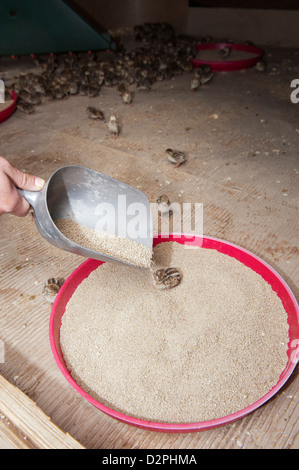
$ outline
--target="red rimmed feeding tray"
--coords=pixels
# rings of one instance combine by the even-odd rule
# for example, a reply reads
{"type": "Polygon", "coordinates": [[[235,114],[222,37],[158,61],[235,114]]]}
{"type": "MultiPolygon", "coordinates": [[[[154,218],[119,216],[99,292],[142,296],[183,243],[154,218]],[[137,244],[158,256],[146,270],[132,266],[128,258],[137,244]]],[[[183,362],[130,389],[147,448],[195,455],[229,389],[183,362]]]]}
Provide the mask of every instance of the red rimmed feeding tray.
{"type": "Polygon", "coordinates": [[[13,92],[12,91],[11,97],[13,101],[10,105],[1,111],[0,112],[0,123],[1,123],[8,119],[12,114],[15,111],[17,102],[17,95],[13,92]]]}
{"type": "Polygon", "coordinates": [[[254,56],[242,59],[234,60],[217,60],[191,59],[192,64],[195,68],[206,64],[210,66],[212,70],[217,71],[234,71],[249,68],[255,65],[264,55],[264,51],[256,46],[244,44],[234,43],[209,43],[205,44],[199,44],[195,46],[198,51],[220,50],[228,46],[232,51],[237,51],[247,53],[254,56]]]}
{"type": "Polygon", "coordinates": [[[93,271],[103,263],[99,261],[89,259],[83,262],[68,278],[63,285],[53,305],[50,319],[49,332],[51,348],[57,364],[63,375],[73,388],[83,397],[97,408],[108,415],[124,423],[145,429],[155,431],[175,433],[193,432],[211,429],[230,423],[249,414],[265,403],[277,393],[290,377],[296,366],[299,354],[299,311],[297,302],[292,292],[286,283],[273,268],[257,256],[238,246],[217,238],[194,236],[186,234],[173,234],[168,236],[162,235],[154,237],[154,246],[159,243],[170,241],[197,246],[208,249],[213,249],[236,259],[260,275],[268,282],[281,300],[287,315],[289,328],[288,361],[276,385],[257,401],[245,408],[235,413],[215,419],[207,421],[187,423],[165,423],[148,421],[135,418],[116,411],[104,405],[92,397],[78,385],[67,368],[62,353],[60,343],[60,330],[62,318],[68,302],[78,286],[93,271]]]}

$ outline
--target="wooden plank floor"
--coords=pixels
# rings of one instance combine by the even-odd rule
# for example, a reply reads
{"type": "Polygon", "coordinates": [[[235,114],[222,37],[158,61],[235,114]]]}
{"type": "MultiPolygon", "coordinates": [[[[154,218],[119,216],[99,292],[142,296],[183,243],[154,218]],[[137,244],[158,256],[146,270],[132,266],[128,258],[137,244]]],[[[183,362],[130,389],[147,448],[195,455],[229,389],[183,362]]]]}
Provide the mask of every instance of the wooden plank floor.
{"type": "MultiPolygon", "coordinates": [[[[79,164],[98,170],[139,188],[146,193],[152,203],[165,192],[173,202],[202,202],[204,213],[204,234],[231,241],[257,254],[277,270],[299,299],[298,235],[299,231],[299,125],[298,116],[299,106],[290,101],[290,82],[299,74],[299,57],[294,50],[270,50],[268,73],[260,74],[253,69],[237,72],[216,74],[212,82],[193,95],[189,90],[190,74],[185,74],[173,80],[156,83],[148,95],[137,91],[132,107],[124,105],[114,89],[103,87],[99,97],[93,98],[79,96],[39,106],[35,114],[28,116],[18,111],[0,127],[0,153],[19,168],[46,178],[59,167],[68,164],[79,164]],[[124,123],[119,139],[111,139],[103,122],[98,123],[87,119],[85,109],[90,104],[101,107],[107,117],[115,111],[124,123]],[[188,161],[176,170],[168,161],[164,152],[169,146],[187,151],[188,161]]],[[[242,420],[216,429],[197,433],[171,434],[146,431],[120,423],[105,415],[81,398],[68,384],[58,369],[51,352],[48,336],[50,306],[41,295],[45,279],[55,276],[66,277],[84,260],[53,247],[41,238],[30,215],[22,219],[3,214],[0,220],[0,338],[5,360],[0,364],[0,373],[29,397],[64,432],[70,434],[87,449],[208,449],[298,448],[298,367],[284,387],[266,404],[242,420]]],[[[19,62],[18,67],[25,70],[27,66],[19,62]]]]}

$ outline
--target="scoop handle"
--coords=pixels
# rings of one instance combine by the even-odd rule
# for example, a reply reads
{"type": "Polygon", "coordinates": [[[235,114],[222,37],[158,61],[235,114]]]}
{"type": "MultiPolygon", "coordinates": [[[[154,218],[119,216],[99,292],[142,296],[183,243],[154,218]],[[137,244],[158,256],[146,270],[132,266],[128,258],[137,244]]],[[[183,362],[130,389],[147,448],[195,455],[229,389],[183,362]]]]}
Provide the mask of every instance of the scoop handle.
{"type": "Polygon", "coordinates": [[[33,191],[25,190],[17,188],[18,191],[21,196],[25,198],[30,205],[31,205],[34,209],[38,198],[38,196],[40,191],[33,191]]]}

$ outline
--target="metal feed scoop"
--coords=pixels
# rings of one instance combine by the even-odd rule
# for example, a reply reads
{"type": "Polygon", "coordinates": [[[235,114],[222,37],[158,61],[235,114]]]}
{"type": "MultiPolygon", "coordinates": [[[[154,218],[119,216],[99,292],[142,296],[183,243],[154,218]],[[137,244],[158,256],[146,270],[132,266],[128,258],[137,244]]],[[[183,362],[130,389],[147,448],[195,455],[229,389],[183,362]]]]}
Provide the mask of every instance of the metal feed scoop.
{"type": "Polygon", "coordinates": [[[41,235],[49,242],[59,248],[85,257],[107,262],[118,262],[129,264],[123,261],[80,245],[74,242],[61,233],[55,224],[56,219],[70,219],[77,223],[92,229],[98,229],[105,223],[107,233],[132,240],[144,245],[152,250],[153,241],[152,226],[152,216],[150,204],[145,194],[137,189],[101,173],[81,166],[69,165],[55,171],[45,184],[42,190],[36,192],[18,189],[19,193],[27,200],[34,210],[34,217],[37,228],[41,235]]]}

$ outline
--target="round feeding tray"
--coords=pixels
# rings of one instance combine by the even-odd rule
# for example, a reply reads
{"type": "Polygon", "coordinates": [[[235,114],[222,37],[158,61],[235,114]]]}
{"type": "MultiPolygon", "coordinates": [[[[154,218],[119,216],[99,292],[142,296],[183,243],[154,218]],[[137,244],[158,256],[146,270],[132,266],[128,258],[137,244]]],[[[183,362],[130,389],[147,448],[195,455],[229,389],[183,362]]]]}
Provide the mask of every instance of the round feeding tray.
{"type": "Polygon", "coordinates": [[[234,60],[228,59],[219,60],[199,59],[195,58],[190,60],[195,68],[206,64],[210,66],[212,70],[217,71],[233,71],[240,70],[252,67],[263,57],[264,51],[256,46],[244,44],[234,43],[208,43],[206,44],[200,44],[196,45],[196,49],[200,52],[211,51],[216,50],[220,50],[226,47],[230,48],[232,53],[238,53],[244,55],[244,52],[247,57],[241,59],[239,58],[234,60]]]}
{"type": "Polygon", "coordinates": [[[60,330],[62,319],[68,302],[79,285],[93,271],[103,263],[95,260],[87,259],[68,277],[58,294],[52,309],[49,328],[50,342],[53,354],[59,369],[70,384],[79,394],[104,413],[122,422],[148,430],[177,433],[200,431],[210,429],[230,423],[247,415],[255,410],[276,394],[289,378],[296,366],[299,354],[299,310],[295,297],[286,283],[274,269],[261,259],[243,248],[226,241],[211,237],[192,236],[187,234],[173,234],[168,236],[162,235],[154,236],[154,246],[162,242],[173,241],[182,244],[198,246],[207,249],[215,250],[234,258],[257,273],[269,284],[280,299],[286,312],[289,329],[288,356],[288,361],[275,386],[257,401],[235,413],[208,421],[184,423],[171,423],[153,422],[131,417],[107,407],[92,397],[78,385],[67,368],[63,356],[60,344],[60,330]]]}
{"type": "Polygon", "coordinates": [[[6,120],[12,115],[16,108],[17,100],[17,95],[13,92],[12,91],[11,100],[12,98],[12,103],[8,106],[1,110],[0,111],[0,123],[4,122],[6,120]]]}

